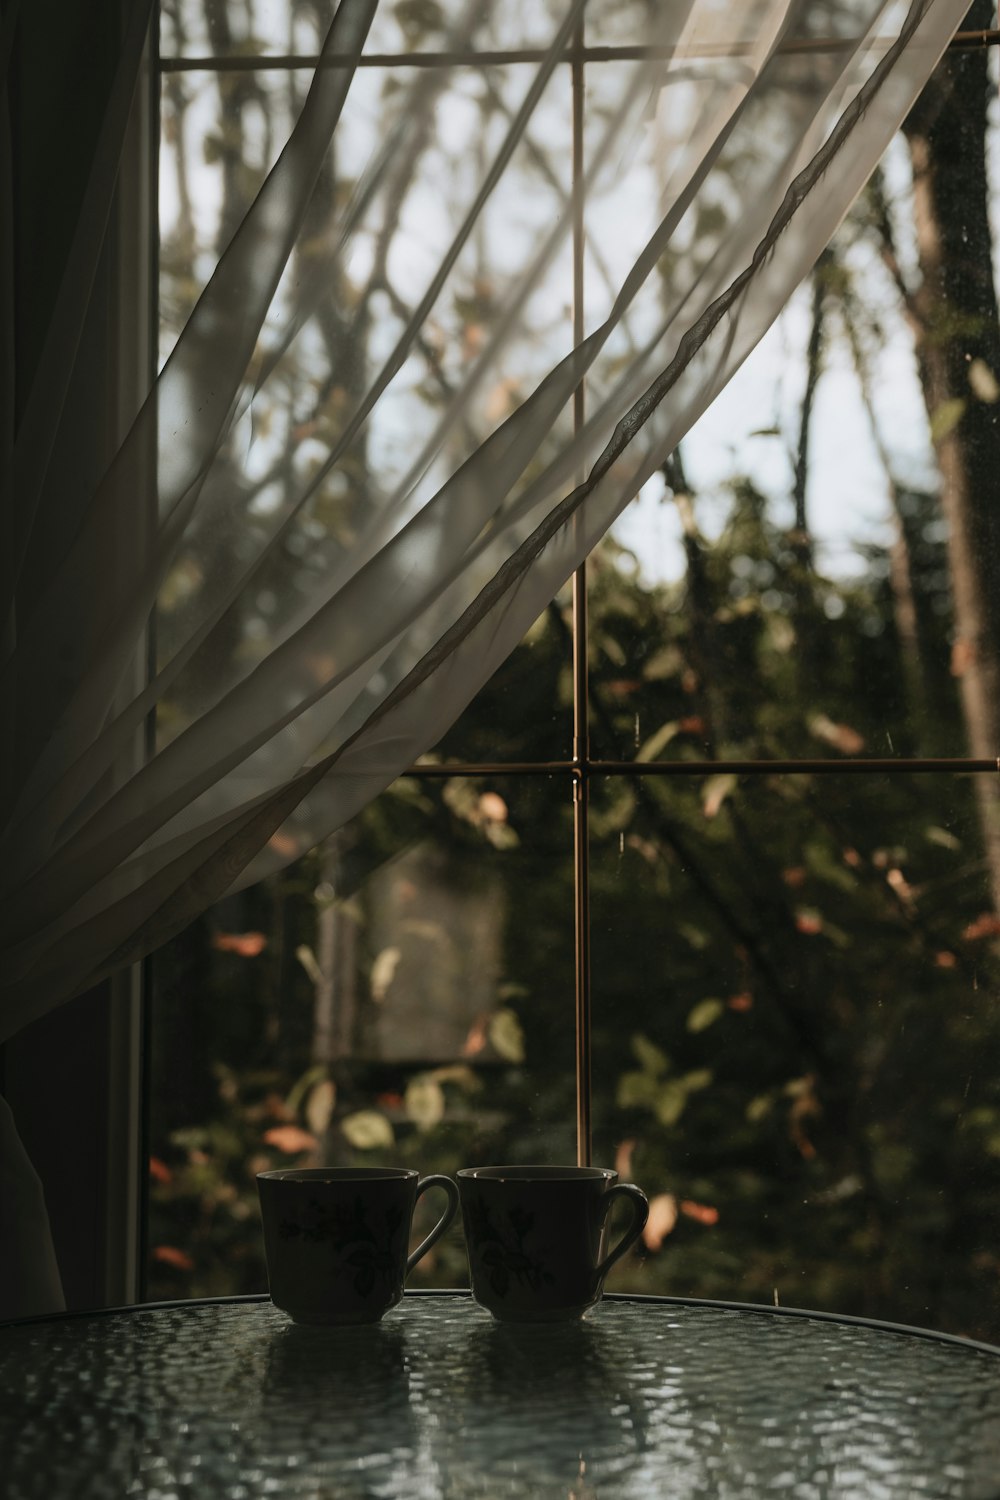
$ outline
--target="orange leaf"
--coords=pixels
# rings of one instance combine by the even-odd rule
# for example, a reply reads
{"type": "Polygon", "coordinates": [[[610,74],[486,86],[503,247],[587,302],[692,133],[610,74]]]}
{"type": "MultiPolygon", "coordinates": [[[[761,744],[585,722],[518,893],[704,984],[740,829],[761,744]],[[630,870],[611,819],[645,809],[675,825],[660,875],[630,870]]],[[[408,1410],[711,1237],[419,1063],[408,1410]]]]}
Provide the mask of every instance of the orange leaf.
{"type": "Polygon", "coordinates": [[[213,935],[212,945],[217,951],[234,953],[242,957],[256,957],[267,947],[267,939],[264,933],[258,932],[236,933],[220,933],[213,935]]]}
{"type": "Polygon", "coordinates": [[[970,941],[980,940],[1000,935],[1000,917],[990,912],[982,914],[966,927],[962,934],[963,939],[970,941]]]}
{"type": "Polygon", "coordinates": [[[750,1010],[753,1005],[753,996],[748,992],[743,992],[732,996],[726,1001],[727,1005],[731,1010],[739,1012],[745,1012],[750,1010]]]}
{"type": "Polygon", "coordinates": [[[690,1200],[682,1200],[679,1205],[680,1212],[693,1220],[706,1226],[715,1225],[719,1219],[719,1210],[713,1206],[706,1205],[690,1200]]]}
{"type": "Polygon", "coordinates": [[[195,1268],[195,1262],[187,1253],[175,1247],[164,1245],[154,1247],[153,1258],[157,1261],[170,1265],[179,1270],[190,1271],[195,1268]]]}
{"type": "Polygon", "coordinates": [[[648,1219],[641,1234],[647,1249],[655,1252],[661,1248],[664,1240],[674,1229],[678,1215],[677,1199],[671,1194],[659,1194],[650,1199],[648,1219]]]}
{"type": "Polygon", "coordinates": [[[504,823],[508,820],[508,807],[503,798],[497,793],[488,791],[480,794],[478,806],[481,816],[489,822],[504,823]]]}
{"type": "Polygon", "coordinates": [[[482,1017],[473,1023],[462,1046],[461,1055],[465,1057],[475,1056],[483,1050],[487,1042],[488,1030],[488,1017],[482,1017]]]}
{"type": "Polygon", "coordinates": [[[956,967],[957,963],[957,959],[955,954],[947,950],[941,950],[935,954],[935,965],[940,968],[947,969],[952,969],[956,967]]]}
{"type": "Polygon", "coordinates": [[[788,867],[782,871],[782,881],[791,888],[799,888],[804,884],[807,877],[807,869],[803,866],[788,867]]]}
{"type": "Polygon", "coordinates": [[[158,1158],[150,1156],[148,1165],[150,1177],[159,1182],[165,1184],[173,1181],[173,1174],[168,1165],[158,1158]]]}
{"type": "Polygon", "coordinates": [[[849,725],[832,721],[826,714],[817,714],[810,720],[809,727],[813,735],[827,743],[842,753],[848,755],[856,755],[865,749],[865,742],[862,736],[849,725]]]}
{"type": "Polygon", "coordinates": [[[637,1143],[636,1139],[627,1139],[620,1142],[616,1150],[615,1163],[615,1169],[622,1181],[630,1180],[632,1168],[632,1156],[637,1143]]]}
{"type": "Polygon", "coordinates": [[[264,1132],[263,1140],[268,1144],[287,1154],[293,1154],[317,1149],[319,1144],[315,1136],[295,1125],[281,1125],[264,1132]]]}
{"type": "Polygon", "coordinates": [[[797,931],[805,935],[816,935],[822,932],[823,928],[822,918],[816,912],[801,910],[795,914],[795,926],[797,931]]]}

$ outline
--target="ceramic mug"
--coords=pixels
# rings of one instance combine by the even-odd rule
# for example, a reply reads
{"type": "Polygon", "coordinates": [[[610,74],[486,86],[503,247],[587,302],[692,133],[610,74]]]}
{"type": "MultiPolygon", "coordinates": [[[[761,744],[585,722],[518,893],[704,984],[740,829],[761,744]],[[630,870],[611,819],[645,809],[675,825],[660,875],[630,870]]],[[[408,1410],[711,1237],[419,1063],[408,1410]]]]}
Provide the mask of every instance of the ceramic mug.
{"type": "Polygon", "coordinates": [[[601,1298],[607,1272],[640,1235],[648,1217],[648,1201],[638,1186],[617,1183],[617,1173],[606,1169],[566,1166],[487,1166],[461,1169],[457,1172],[474,1299],[501,1321],[547,1322],[582,1318],[601,1298]],[[609,1214],[614,1202],[628,1200],[634,1217],[625,1234],[609,1254],[607,1247],[609,1214]]]}
{"type": "Polygon", "coordinates": [[[447,1176],[436,1175],[420,1178],[416,1170],[397,1168],[321,1168],[273,1170],[257,1174],[271,1300],[297,1323],[332,1325],[376,1323],[401,1300],[405,1276],[448,1228],[458,1208],[457,1185],[447,1176]],[[416,1250],[406,1256],[415,1200],[431,1187],[441,1187],[449,1198],[444,1213],[416,1250]]]}

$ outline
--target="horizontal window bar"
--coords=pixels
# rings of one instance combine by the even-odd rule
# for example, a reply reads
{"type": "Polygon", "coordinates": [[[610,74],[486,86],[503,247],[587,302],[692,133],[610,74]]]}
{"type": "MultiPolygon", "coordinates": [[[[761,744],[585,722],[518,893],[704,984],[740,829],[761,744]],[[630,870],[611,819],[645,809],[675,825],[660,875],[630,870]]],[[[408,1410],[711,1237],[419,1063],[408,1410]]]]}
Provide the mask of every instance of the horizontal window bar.
{"type": "Polygon", "coordinates": [[[727,759],[671,761],[567,760],[541,762],[447,762],[417,763],[398,774],[402,776],[440,778],[491,775],[645,776],[650,775],[701,776],[723,772],[744,775],[805,774],[1000,774],[1000,758],[859,758],[844,761],[828,759],[727,759]]]}
{"type": "MultiPolygon", "coordinates": [[[[446,66],[488,66],[540,62],[549,55],[545,48],[512,49],[447,51],[416,53],[374,53],[361,55],[358,65],[362,67],[403,67],[430,68],[446,66]]],[[[314,55],[282,54],[241,55],[207,57],[160,56],[159,65],[164,72],[199,71],[248,71],[314,69],[318,66],[333,67],[348,65],[350,60],[335,55],[322,59],[314,55]]],[[[665,46],[599,46],[565,50],[561,60],[568,63],[598,63],[675,57],[710,59],[743,56],[750,48],[739,44],[729,46],[719,43],[678,54],[676,48],[665,46]]],[[[853,39],[819,38],[788,43],[778,50],[787,54],[828,52],[853,48],[857,44],[853,39]]],[[[1000,29],[958,32],[949,44],[949,50],[975,50],[1000,44],[1000,29]]],[[[888,48],[893,39],[885,38],[884,45],[888,48]]]]}

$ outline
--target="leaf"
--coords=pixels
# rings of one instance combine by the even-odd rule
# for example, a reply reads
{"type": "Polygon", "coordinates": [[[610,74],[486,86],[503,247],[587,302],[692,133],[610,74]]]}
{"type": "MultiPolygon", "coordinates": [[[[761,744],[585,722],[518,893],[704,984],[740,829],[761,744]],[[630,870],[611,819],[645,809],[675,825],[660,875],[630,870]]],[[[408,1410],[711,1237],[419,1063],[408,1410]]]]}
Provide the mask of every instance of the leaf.
{"type": "Polygon", "coordinates": [[[655,760],[677,734],[680,728],[679,721],[669,721],[664,724],[639,746],[636,753],[636,760],[644,762],[655,760]]]}
{"type": "Polygon", "coordinates": [[[394,1134],[391,1123],[384,1115],[372,1110],[363,1110],[347,1116],[340,1122],[340,1126],[349,1143],[362,1151],[394,1146],[394,1134]]]}
{"type": "Polygon", "coordinates": [[[773,1097],[769,1094],[765,1093],[756,1096],[750,1100],[745,1109],[745,1117],[748,1123],[755,1124],[760,1123],[772,1112],[774,1105],[773,1097]]]}
{"type": "Polygon", "coordinates": [[[642,1034],[634,1034],[631,1039],[631,1045],[633,1053],[643,1069],[656,1075],[664,1074],[669,1068],[669,1059],[663,1051],[642,1034]]]}
{"type": "Polygon", "coordinates": [[[483,1086],[481,1080],[472,1068],[464,1064],[456,1063],[436,1068],[429,1076],[440,1083],[452,1082],[468,1093],[478,1092],[483,1086]]]}
{"type": "Polygon", "coordinates": [[[520,838],[515,829],[508,824],[490,821],[484,824],[483,829],[485,835],[491,846],[502,851],[520,847],[520,838]]]}
{"type": "Polygon", "coordinates": [[[305,1108],[305,1116],[310,1129],[317,1136],[322,1136],[329,1126],[336,1100],[336,1088],[331,1079],[322,1079],[310,1092],[305,1108]]]}
{"type": "Polygon", "coordinates": [[[970,387],[979,400],[987,404],[993,404],[1000,400],[1000,386],[993,371],[982,358],[977,357],[971,361],[968,371],[968,378],[970,387]]]}
{"type": "Polygon", "coordinates": [[[632,1155],[638,1143],[635,1139],[627,1139],[620,1142],[616,1148],[615,1161],[615,1170],[622,1181],[630,1180],[632,1172],[632,1155]]]}
{"type": "Polygon", "coordinates": [[[688,1095],[685,1087],[679,1081],[673,1081],[666,1084],[659,1092],[655,1110],[656,1116],[660,1123],[668,1127],[675,1125],[679,1120],[685,1109],[688,1095]]]}
{"type": "Polygon", "coordinates": [[[791,651],[795,644],[797,639],[794,626],[785,615],[775,612],[768,615],[767,623],[768,632],[773,648],[781,654],[786,654],[791,651]]]}
{"type": "Polygon", "coordinates": [[[480,794],[478,801],[478,809],[481,816],[486,822],[504,823],[508,821],[509,814],[507,804],[499,794],[493,791],[487,791],[480,794]]]}
{"type": "Polygon", "coordinates": [[[443,1119],[445,1112],[445,1095],[439,1083],[428,1075],[422,1075],[413,1079],[406,1088],[405,1097],[406,1114],[422,1132],[431,1129],[443,1119]]]}
{"type": "Polygon", "coordinates": [[[985,912],[965,927],[961,935],[964,940],[971,941],[978,941],[988,938],[1000,936],[1000,918],[991,912],[985,912]]]}
{"type": "Polygon", "coordinates": [[[865,739],[849,725],[835,722],[823,713],[810,717],[808,728],[814,736],[846,755],[858,755],[865,749],[865,739]]]}
{"type": "Polygon", "coordinates": [[[661,1248],[664,1240],[673,1230],[677,1222],[678,1212],[677,1200],[673,1194],[658,1194],[650,1199],[648,1217],[642,1232],[642,1239],[648,1250],[655,1252],[661,1248]]]}
{"type": "Polygon", "coordinates": [[[155,1260],[162,1263],[170,1265],[179,1270],[190,1271],[195,1268],[195,1263],[191,1256],[176,1247],[165,1245],[155,1246],[152,1253],[155,1260]]]}
{"type": "Polygon", "coordinates": [[[675,645],[667,645],[654,652],[646,661],[643,668],[643,676],[648,681],[664,680],[676,675],[683,669],[684,663],[683,655],[675,645]]]}
{"type": "Polygon", "coordinates": [[[933,412],[930,423],[930,436],[934,445],[942,442],[955,428],[962,419],[966,406],[966,401],[962,398],[952,398],[942,402],[933,412]]]}
{"type": "Polygon", "coordinates": [[[263,1141],[286,1154],[295,1154],[318,1149],[319,1143],[315,1136],[295,1125],[281,1125],[264,1132],[263,1141]]]}
{"type": "Polygon", "coordinates": [[[617,1089],[617,1103],[620,1108],[654,1107],[660,1091],[660,1084],[657,1078],[645,1071],[629,1071],[619,1077],[617,1089]]]}
{"type": "Polygon", "coordinates": [[[677,934],[684,938],[688,945],[698,951],[702,951],[708,946],[711,940],[708,933],[690,923],[679,922],[676,927],[677,934]]]}
{"type": "Polygon", "coordinates": [[[725,1007],[722,1000],[711,998],[702,1001],[695,1005],[688,1015],[686,1023],[687,1030],[691,1033],[699,1033],[714,1024],[724,1012],[725,1007]]]}
{"type": "Polygon", "coordinates": [[[513,1010],[502,1008],[494,1013],[488,1024],[488,1034],[490,1042],[496,1051],[506,1060],[512,1063],[521,1063],[524,1059],[524,1040],[523,1031],[517,1016],[513,1010]]]}
{"type": "Polygon", "coordinates": [[[390,946],[380,951],[373,961],[370,976],[370,984],[372,999],[378,1003],[383,1002],[402,957],[402,952],[398,947],[390,946]]]}
{"type": "Polygon", "coordinates": [[[295,1083],[290,1090],[284,1102],[284,1114],[280,1117],[288,1119],[294,1119],[313,1087],[328,1076],[326,1066],[319,1064],[307,1070],[295,1083]]]}
{"type": "Polygon", "coordinates": [[[686,1093],[697,1092],[709,1086],[713,1080],[713,1071],[704,1068],[690,1071],[684,1075],[679,1081],[686,1093]]]}
{"type": "Polygon", "coordinates": [[[313,983],[317,985],[323,982],[323,974],[313,951],[309,945],[303,944],[296,947],[295,956],[313,983]]]}
{"type": "Polygon", "coordinates": [[[719,1210],[713,1206],[701,1204],[692,1200],[682,1200],[679,1206],[681,1213],[697,1222],[710,1227],[719,1221],[719,1210]]]}
{"type": "Polygon", "coordinates": [[[960,839],[946,829],[936,826],[930,826],[925,831],[925,836],[928,841],[950,850],[956,851],[962,847],[960,839]]]}
{"type": "Polygon", "coordinates": [[[264,933],[254,931],[242,933],[233,933],[217,932],[212,939],[212,946],[216,951],[233,953],[241,957],[251,958],[259,955],[267,946],[267,939],[264,933]]]}
{"type": "Polygon", "coordinates": [[[702,789],[702,804],[704,816],[710,819],[717,815],[725,801],[736,788],[738,777],[732,773],[722,773],[708,777],[702,789]]]}

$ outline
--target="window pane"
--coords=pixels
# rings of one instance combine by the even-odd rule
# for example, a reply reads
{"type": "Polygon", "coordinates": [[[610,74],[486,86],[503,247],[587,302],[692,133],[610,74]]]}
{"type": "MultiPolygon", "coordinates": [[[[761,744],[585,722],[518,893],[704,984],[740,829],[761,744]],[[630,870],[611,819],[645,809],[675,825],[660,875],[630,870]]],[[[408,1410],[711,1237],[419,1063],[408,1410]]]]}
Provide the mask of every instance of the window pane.
{"type": "MultiPolygon", "coordinates": [[[[592,746],[597,757],[647,760],[949,756],[983,753],[971,740],[954,661],[954,619],[952,586],[940,514],[933,496],[913,497],[916,541],[906,594],[894,592],[894,550],[874,543],[848,572],[803,572],[793,536],[778,522],[778,499],[735,477],[727,494],[703,499],[661,483],[648,485],[634,513],[597,552],[591,572],[592,746]],[[920,628],[904,635],[900,617],[920,628]]],[[[1000,586],[1000,564],[989,563],[995,586],[1000,586]]]]}
{"type": "MultiPolygon", "coordinates": [[[[320,850],[274,879],[221,903],[158,954],[154,965],[149,1296],[156,1298],[239,1293],[266,1289],[254,1173],[275,1166],[382,1164],[412,1165],[427,1173],[489,1162],[574,1159],[572,811],[563,788],[546,778],[418,780],[406,777],[320,850]]],[[[415,1284],[463,1284],[466,1276],[462,1236],[455,1230],[415,1272],[415,1284]]]]}
{"type": "Polygon", "coordinates": [[[644,1257],[623,1261],[615,1285],[653,1292],[772,1302],[894,1319],[997,1341],[1000,1329],[997,1235],[1000,1230],[1000,1034],[998,934],[977,820],[975,777],[771,776],[608,780],[595,789],[592,851],[596,1158],[640,1183],[654,1202],[644,1257]]]}
{"type": "MultiPolygon", "coordinates": [[[[276,54],[314,54],[319,50],[336,10],[335,0],[320,0],[314,4],[302,4],[300,0],[161,0],[161,50],[164,57],[216,56],[225,57],[276,54]]],[[[559,0],[503,0],[503,4],[483,3],[469,4],[469,0],[381,0],[372,22],[364,52],[404,55],[455,47],[463,41],[473,51],[512,47],[547,47],[565,12],[559,0]]]]}
{"type": "MultiPolygon", "coordinates": [[[[497,150],[531,77],[522,69],[444,70],[427,139],[414,151],[402,199],[389,206],[376,197],[336,259],[330,253],[343,203],[405,107],[413,70],[370,69],[358,75],[317,195],[314,221],[300,241],[264,331],[248,381],[271,362],[267,378],[244,391],[245,411],[213,463],[199,506],[161,591],[158,636],[161,665],[167,663],[264,548],[271,553],[204,650],[180,677],[160,717],[160,736],[170,736],[209,704],[205,695],[224,667],[240,676],[250,671],[332,580],[366,526],[398,529],[572,346],[568,244],[564,243],[532,291],[498,361],[480,381],[476,359],[502,323],[521,269],[558,219],[570,190],[568,73],[556,73],[419,338],[367,421],[332,465],[327,458],[385,365],[478,192],[485,158],[497,150]],[[461,393],[466,402],[428,465],[420,452],[461,393]],[[319,274],[326,292],[302,321],[299,298],[319,274]],[[470,134],[482,140],[483,161],[462,149],[470,134]]],[[[173,74],[165,77],[161,185],[161,356],[165,359],[230,238],[286,140],[303,95],[299,73],[264,71],[234,74],[173,74]]],[[[559,621],[542,617],[516,659],[500,671],[494,694],[513,733],[492,733],[486,754],[467,716],[447,737],[449,757],[548,759],[569,755],[570,731],[565,695],[547,690],[567,649],[559,621]],[[536,690],[524,695],[525,661],[541,666],[536,690]],[[518,714],[533,696],[540,710],[518,714]]],[[[573,421],[567,405],[515,489],[525,486],[569,436],[573,421]]],[[[474,563],[485,582],[494,565],[485,557],[474,563]]]]}
{"type": "Polygon", "coordinates": [[[480,763],[569,760],[572,752],[572,615],[571,592],[567,587],[538,620],[522,642],[427,757],[435,760],[480,763]]]}
{"type": "MultiPolygon", "coordinates": [[[[997,202],[988,167],[996,148],[996,115],[985,110],[987,80],[967,54],[954,54],[952,92],[934,82],[809,280],[675,453],[622,517],[601,555],[593,598],[594,746],[598,756],[677,759],[688,757],[996,756],[1000,748],[997,599],[1000,595],[1000,538],[996,489],[1000,344],[990,224],[997,202]],[[928,191],[913,192],[914,161],[928,191]]],[[[592,255],[614,261],[621,240],[639,243],[646,227],[640,210],[593,216],[592,255]]],[[[591,305],[602,289],[595,273],[589,284],[591,305]]]]}

